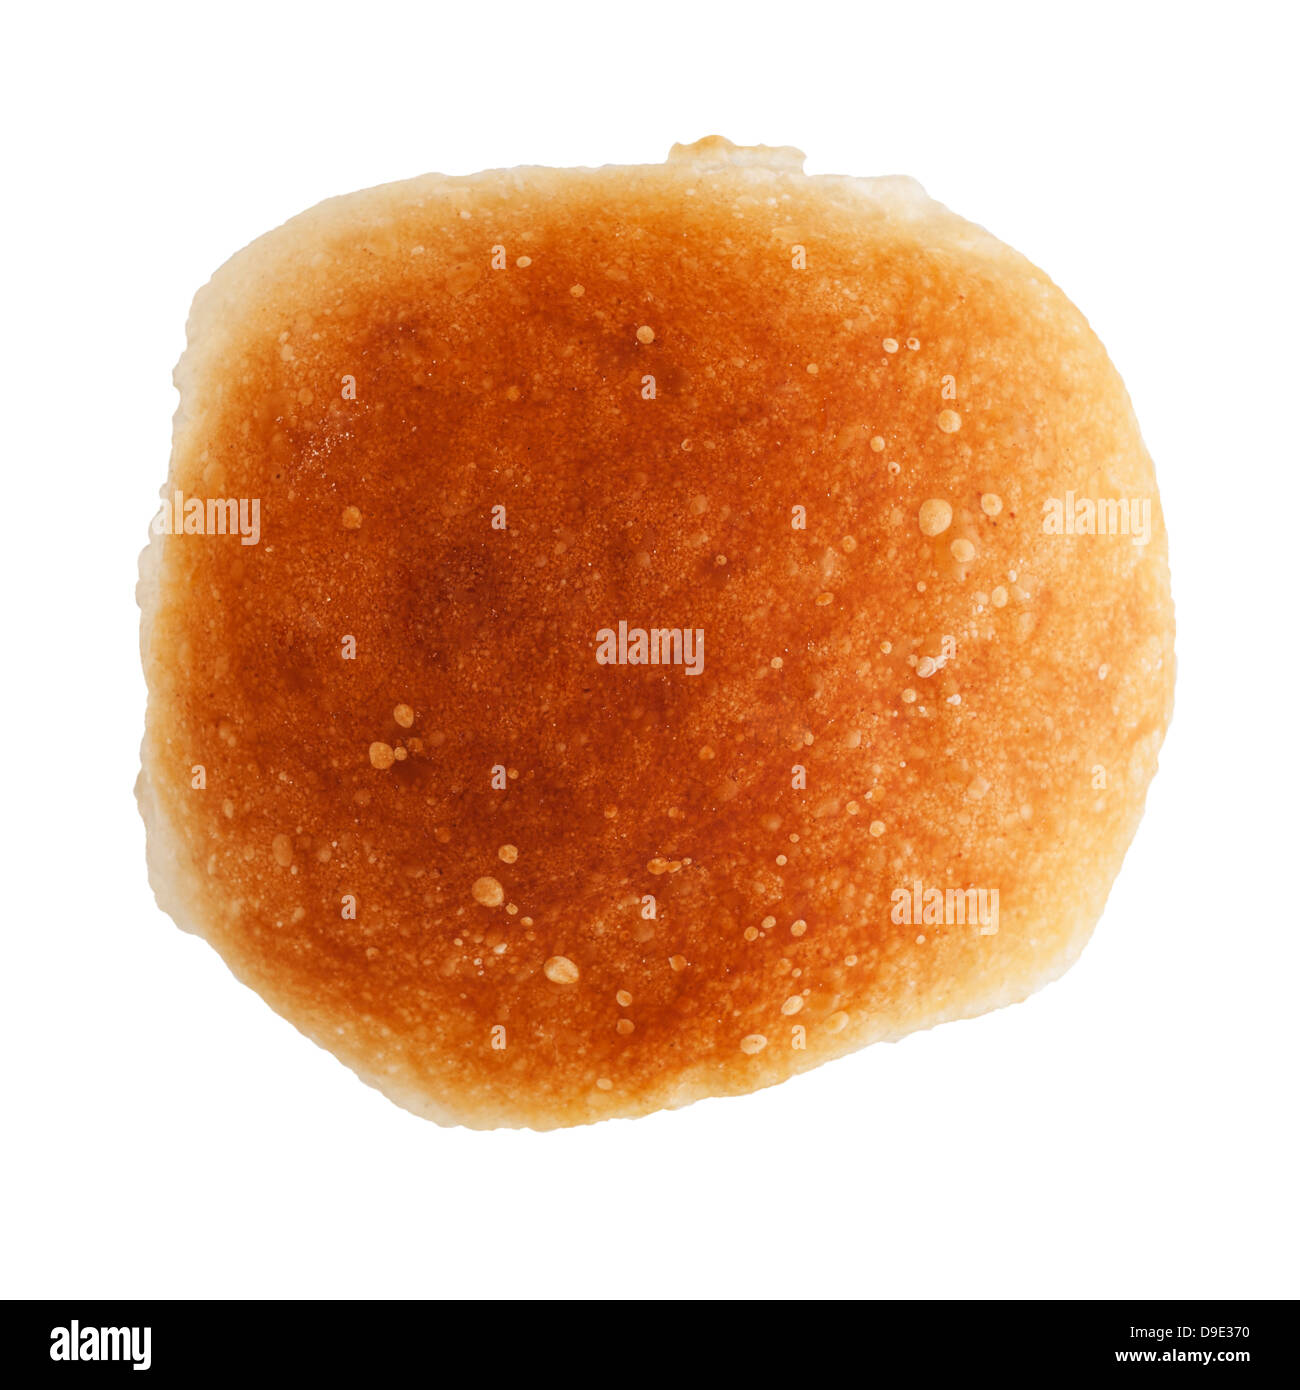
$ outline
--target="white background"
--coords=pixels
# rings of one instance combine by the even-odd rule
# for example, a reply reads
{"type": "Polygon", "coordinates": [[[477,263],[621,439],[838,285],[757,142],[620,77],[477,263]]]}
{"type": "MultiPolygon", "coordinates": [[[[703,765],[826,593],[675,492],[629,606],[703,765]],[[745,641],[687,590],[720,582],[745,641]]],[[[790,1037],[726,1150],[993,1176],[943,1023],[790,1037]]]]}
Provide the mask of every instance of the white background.
{"type": "Polygon", "coordinates": [[[1297,1294],[1297,876],[1296,831],[1297,319],[1295,26],[1290,5],[778,5],[386,5],[27,6],[6,20],[4,286],[5,675],[0,1293],[12,1296],[1192,1296],[1297,1294]],[[662,160],[671,144],[710,133],[806,150],[809,172],[904,173],[1041,264],[1086,312],[1127,381],[1160,475],[1178,608],[1178,706],[1143,825],[1092,944],[1069,976],[1022,1006],[869,1050],[762,1094],[550,1135],[439,1130],[395,1108],[278,1018],[153,906],[133,796],[144,700],[132,586],[168,459],[174,365],[192,292],[238,247],[320,198],[430,170],[662,160]]]}

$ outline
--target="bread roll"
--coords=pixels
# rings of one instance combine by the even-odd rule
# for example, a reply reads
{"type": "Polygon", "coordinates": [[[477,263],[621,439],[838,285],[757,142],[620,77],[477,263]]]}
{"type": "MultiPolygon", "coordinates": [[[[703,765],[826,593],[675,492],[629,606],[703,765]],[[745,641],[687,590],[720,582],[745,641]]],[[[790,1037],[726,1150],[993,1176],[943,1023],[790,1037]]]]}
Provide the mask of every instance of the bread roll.
{"type": "Polygon", "coordinates": [[[430,175],[324,202],[236,254],[194,299],[169,474],[141,570],[142,645],[149,695],[139,794],[157,900],[285,1018],[397,1103],[440,1123],[549,1129],[753,1091],[864,1046],[1019,1001],[1066,969],[1087,941],[1137,825],[1173,702],[1173,622],[1165,534],[1151,463],[1122,382],[1082,316],[1040,270],[903,178],[806,177],[797,150],[737,147],[717,137],[674,150],[665,166],[430,175]]]}

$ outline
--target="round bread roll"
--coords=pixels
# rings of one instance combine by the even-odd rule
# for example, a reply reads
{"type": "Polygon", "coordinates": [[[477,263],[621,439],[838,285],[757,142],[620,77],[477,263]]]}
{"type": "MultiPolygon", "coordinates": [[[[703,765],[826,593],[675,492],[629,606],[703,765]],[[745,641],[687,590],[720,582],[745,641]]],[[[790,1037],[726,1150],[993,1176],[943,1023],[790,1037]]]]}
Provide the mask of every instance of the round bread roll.
{"type": "Polygon", "coordinates": [[[737,147],[717,137],[674,150],[665,166],[430,175],[324,202],[236,254],[195,297],[169,476],[141,568],[142,645],[149,695],[139,794],[157,900],[285,1018],[398,1104],[440,1123],[549,1129],[753,1091],[861,1047],[1021,1000],[1069,967],[1090,935],[1138,822],[1171,709],[1175,661],[1166,540],[1152,466],[1122,382],[1080,312],[1028,261],[901,178],[806,177],[797,150],[737,147]]]}

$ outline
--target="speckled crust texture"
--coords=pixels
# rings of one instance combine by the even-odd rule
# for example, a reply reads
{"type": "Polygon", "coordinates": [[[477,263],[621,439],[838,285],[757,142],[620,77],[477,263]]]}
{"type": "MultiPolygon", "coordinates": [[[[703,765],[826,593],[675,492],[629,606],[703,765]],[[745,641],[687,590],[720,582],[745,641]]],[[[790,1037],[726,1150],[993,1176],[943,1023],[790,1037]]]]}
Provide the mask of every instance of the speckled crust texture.
{"type": "Polygon", "coordinates": [[[676,150],[666,166],[428,176],[322,203],[236,255],[196,297],[177,379],[181,400],[165,497],[259,499],[261,536],[156,534],[141,561],[142,651],[150,690],[139,792],[158,902],[282,1014],[399,1104],[444,1124],[553,1128],[755,1090],[864,1045],[1017,1001],[1068,967],[1087,940],[1136,828],[1173,701],[1173,621],[1164,530],[1153,471],[1122,383],[1083,318],[1040,270],[903,179],[806,178],[794,151],[741,151],[716,139],[676,150]],[[600,664],[599,632],[619,625],[703,631],[703,667],[600,664]],[[1045,530],[1049,502],[1146,500],[1150,537],[1045,530]],[[997,892],[996,932],[968,922],[899,920],[915,886],[997,892]]]}

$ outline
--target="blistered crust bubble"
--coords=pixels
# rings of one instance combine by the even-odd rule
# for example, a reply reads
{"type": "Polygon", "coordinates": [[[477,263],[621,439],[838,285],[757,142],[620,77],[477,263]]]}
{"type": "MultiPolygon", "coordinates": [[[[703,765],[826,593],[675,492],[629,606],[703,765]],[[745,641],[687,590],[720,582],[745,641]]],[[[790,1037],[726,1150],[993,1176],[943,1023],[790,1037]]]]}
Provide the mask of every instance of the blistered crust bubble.
{"type": "Polygon", "coordinates": [[[904,180],[804,176],[799,151],[735,147],[713,136],[655,166],[428,176],[324,202],[235,255],[194,300],[164,506],[141,566],[142,646],[150,694],[139,793],[158,901],[287,1018],[398,1103],[442,1123],[553,1128],[758,1089],[869,1043],[1018,1001],[1069,966],[1090,934],[1136,827],[1171,708],[1175,664],[1166,541],[1153,471],[1122,383],[1084,319],[1041,271],[904,180]]]}

